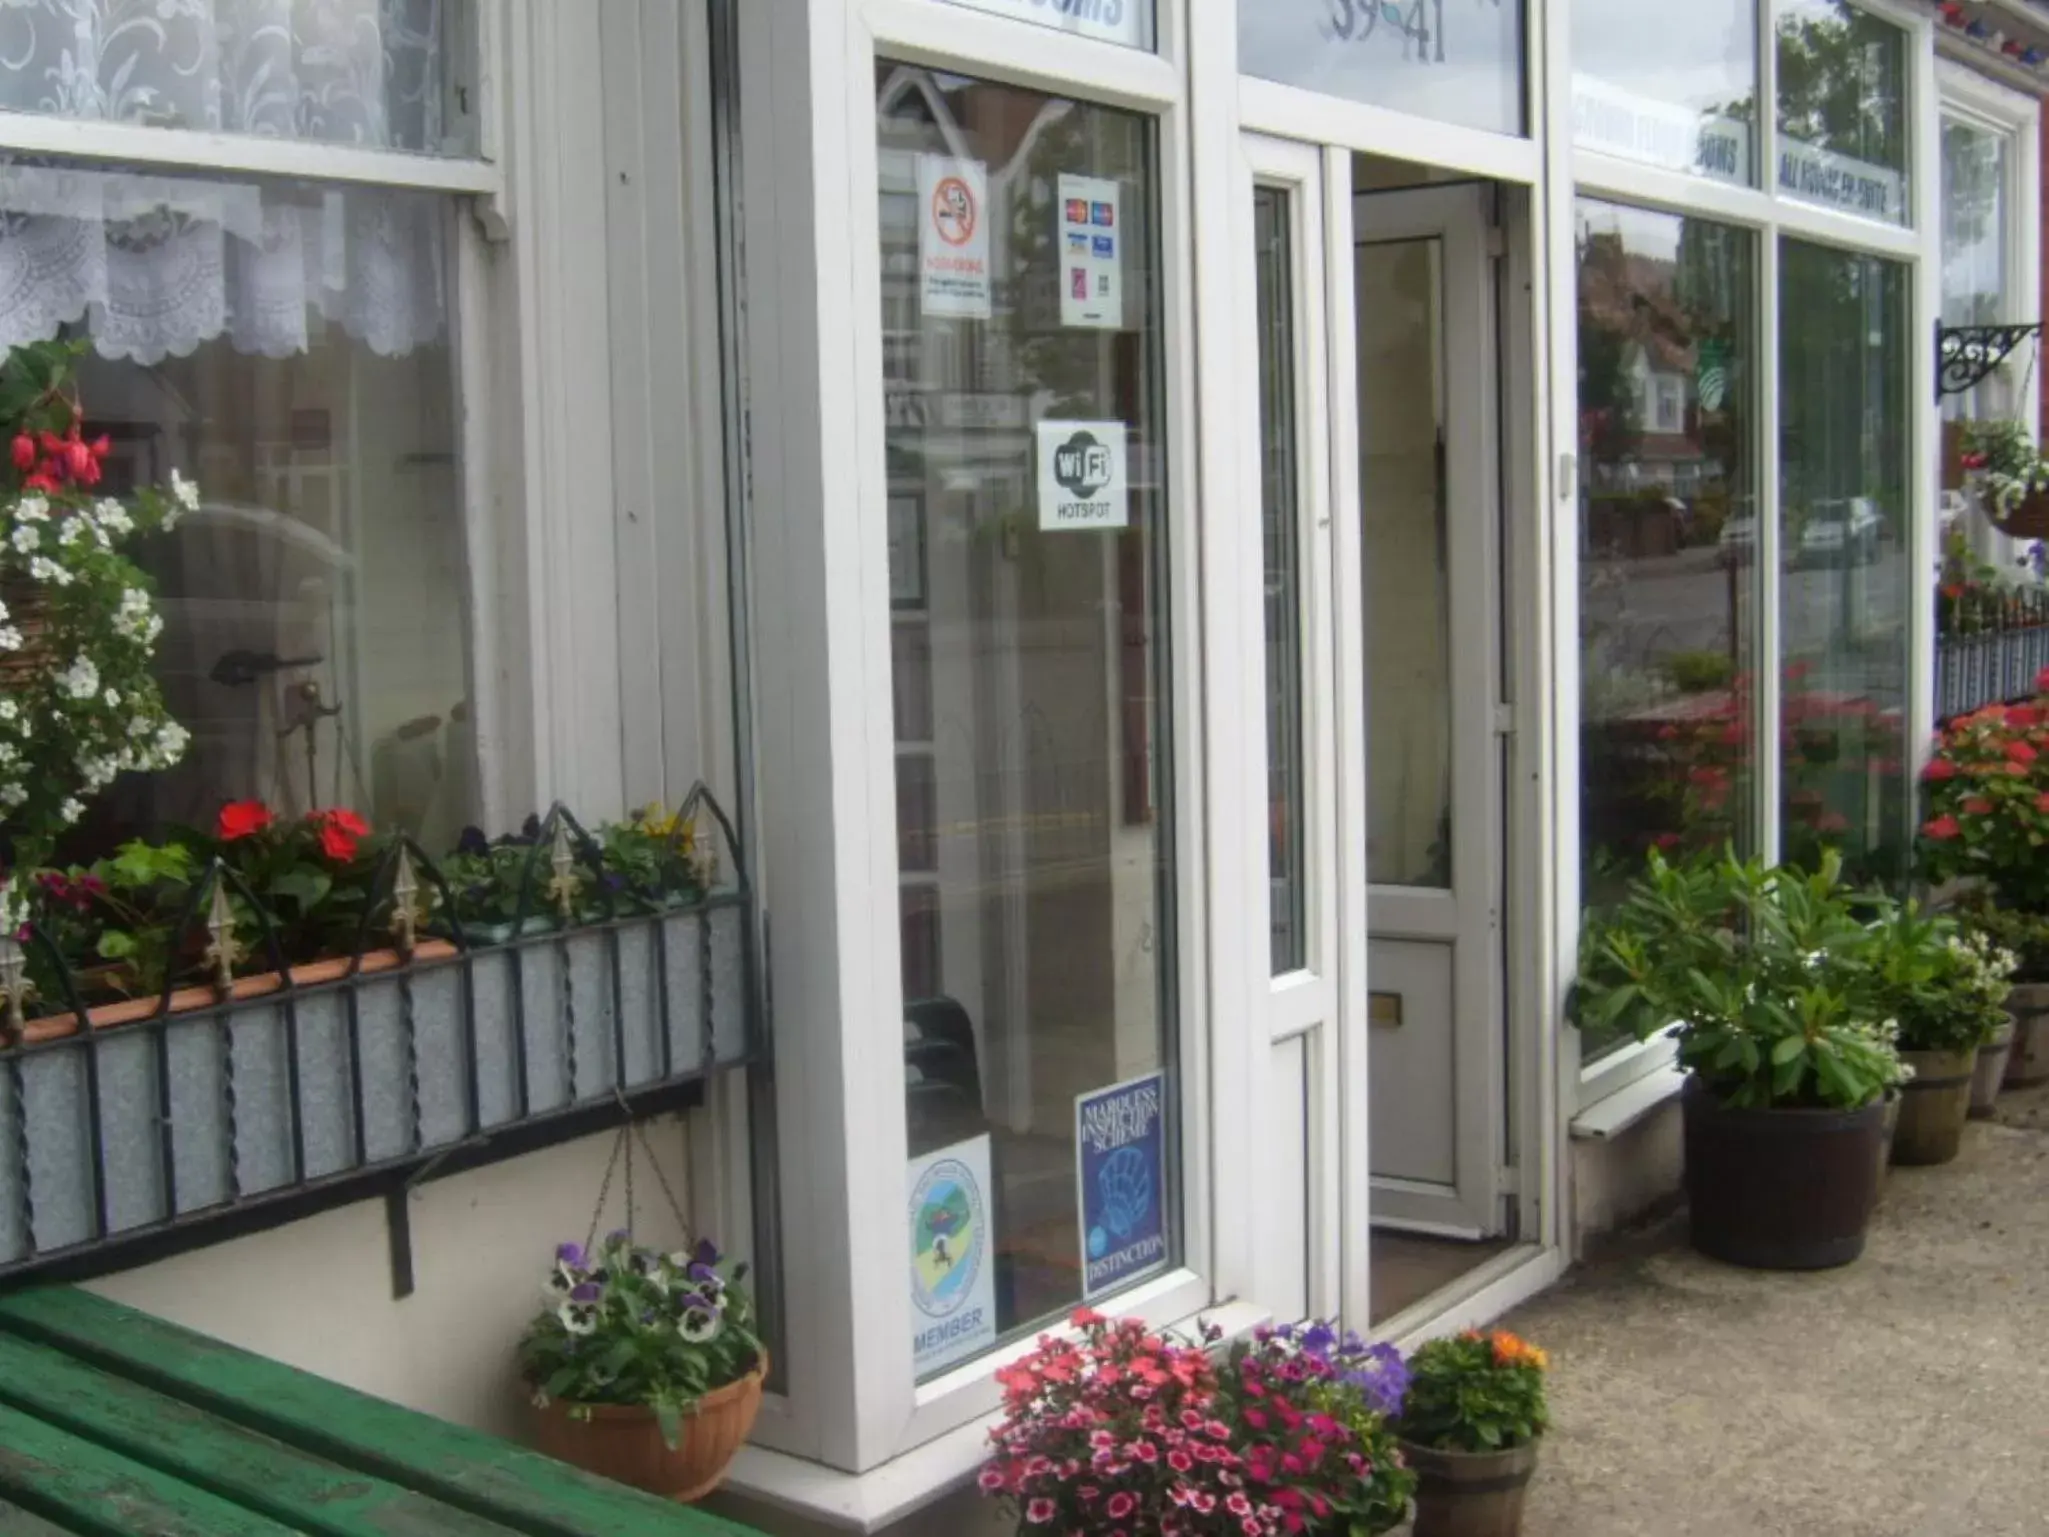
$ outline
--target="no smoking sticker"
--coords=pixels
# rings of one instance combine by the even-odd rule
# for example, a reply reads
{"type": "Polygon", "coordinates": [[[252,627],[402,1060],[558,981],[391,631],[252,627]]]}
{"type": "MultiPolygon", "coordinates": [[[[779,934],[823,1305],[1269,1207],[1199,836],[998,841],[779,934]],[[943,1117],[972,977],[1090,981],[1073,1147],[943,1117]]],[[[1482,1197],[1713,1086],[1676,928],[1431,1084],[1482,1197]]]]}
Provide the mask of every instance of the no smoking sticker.
{"type": "Polygon", "coordinates": [[[920,155],[916,161],[920,214],[920,300],[924,315],[987,320],[992,314],[985,168],[981,162],[936,155],[920,155]]]}
{"type": "Polygon", "coordinates": [[[1045,531],[1125,528],[1129,521],[1126,445],[1128,429],[1122,421],[1088,422],[1042,420],[1037,425],[1039,527],[1045,531]]]}

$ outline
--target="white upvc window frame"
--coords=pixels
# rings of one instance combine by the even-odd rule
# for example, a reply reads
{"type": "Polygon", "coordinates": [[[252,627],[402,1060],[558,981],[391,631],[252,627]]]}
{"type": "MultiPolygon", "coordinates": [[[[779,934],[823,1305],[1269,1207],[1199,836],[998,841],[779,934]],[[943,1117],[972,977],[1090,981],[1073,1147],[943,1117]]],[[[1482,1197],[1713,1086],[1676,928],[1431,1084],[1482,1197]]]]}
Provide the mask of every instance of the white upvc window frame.
{"type": "MultiPolygon", "coordinates": [[[[1937,82],[1940,95],[1938,142],[1942,126],[1953,121],[2005,138],[2009,149],[2002,192],[2005,210],[2007,291],[2002,296],[2002,319],[2017,324],[2043,319],[2041,271],[2041,196],[2042,158],[2040,101],[1949,56],[1937,59],[1937,82]]],[[[2035,350],[2031,367],[2024,361],[2017,410],[2020,421],[2037,422],[2042,387],[2039,337],[2022,347],[2035,350]]],[[[1986,523],[1981,534],[1995,563],[2008,566],[2025,541],[2003,535],[1986,523]]],[[[1937,290],[1940,294],[1940,245],[1938,240],[1937,290]]],[[[2016,357],[2030,359],[2025,349],[2016,357]]]]}
{"type": "Polygon", "coordinates": [[[1202,667],[1196,486],[1189,142],[1183,0],[1161,0],[1154,54],[932,0],[796,0],[743,13],[743,104],[749,187],[790,189],[771,236],[749,196],[751,253],[806,227],[820,244],[784,269],[751,255],[750,328],[758,397],[818,411],[817,442],[764,458],[761,431],[754,433],[760,613],[774,615],[794,583],[809,583],[823,649],[790,632],[761,638],[762,780],[779,813],[765,828],[776,1016],[788,1391],[767,1407],[755,1442],[857,1476],[966,1428],[1000,1406],[995,1371],[1034,1348],[1025,1337],[922,1384],[915,1380],[905,1259],[907,1128],[903,1097],[896,839],[895,750],[892,709],[875,66],[882,59],[1004,82],[1151,116],[1156,126],[1169,521],[1168,557],[1176,934],[1181,1151],[1181,1266],[1095,1306],[1157,1326],[1186,1322],[1214,1303],[1209,1149],[1213,1138],[1205,940],[1202,667]],[[816,292],[763,316],[762,282],[813,283],[816,292]],[[786,689],[832,705],[784,737],[786,689]],[[801,737],[816,758],[799,764],[781,749],[801,737]],[[784,514],[798,479],[810,510],[784,514]]]}
{"type": "MultiPolygon", "coordinates": [[[[1909,268],[1912,309],[1908,324],[1911,459],[1907,479],[1924,514],[1911,522],[1905,560],[1908,573],[1932,570],[1936,553],[1937,455],[1932,336],[1941,301],[1940,120],[1944,95],[1938,86],[1934,21],[1895,0],[1851,0],[1858,10],[1903,29],[1906,45],[1909,224],[1885,224],[1791,198],[1777,189],[1776,0],[1753,0],[1758,20],[1758,186],[1737,186],[1572,146],[1569,135],[1560,152],[1569,156],[1568,208],[1581,197],[1709,219],[1749,231],[1756,242],[1758,392],[1756,432],[1759,487],[1756,698],[1757,722],[1777,722],[1781,707],[1779,656],[1780,555],[1779,268],[1782,236],[1891,260],[1909,268]]],[[[1568,1081],[1577,1085],[1573,1114],[1580,1116],[1655,1074],[1666,1073],[1676,1093],[1676,1047],[1671,1031],[1585,1061],[1578,1030],[1567,1029],[1568,1081]]],[[[1932,604],[1909,604],[1906,738],[1913,750],[1902,771],[1917,777],[1932,728],[1932,604]]],[[[1781,839],[1779,792],[1783,756],[1776,728],[1756,731],[1760,786],[1752,830],[1758,850],[1775,858],[1781,839]]],[[[1561,806],[1560,921],[1566,931],[1564,955],[1576,957],[1581,918],[1579,812],[1574,798],[1561,806]]],[[[1573,327],[1561,325],[1554,340],[1554,389],[1577,398],[1577,336],[1573,327]]],[[[1577,634],[1579,573],[1576,550],[1554,594],[1564,613],[1560,634],[1577,634]]],[[[1560,741],[1564,783],[1580,781],[1577,721],[1560,741]]]]}

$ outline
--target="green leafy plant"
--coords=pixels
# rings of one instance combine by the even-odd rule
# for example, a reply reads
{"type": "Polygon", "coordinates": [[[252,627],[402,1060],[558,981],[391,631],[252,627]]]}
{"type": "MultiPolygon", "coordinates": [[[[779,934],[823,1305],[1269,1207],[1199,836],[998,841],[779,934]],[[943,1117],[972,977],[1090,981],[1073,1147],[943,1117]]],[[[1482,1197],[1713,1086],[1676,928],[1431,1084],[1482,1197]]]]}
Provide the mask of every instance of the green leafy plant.
{"type": "MultiPolygon", "coordinates": [[[[169,494],[145,487],[126,501],[97,494],[108,439],[87,440],[74,371],[82,346],[39,341],[16,347],[0,366],[0,435],[10,442],[11,483],[0,489],[0,836],[16,869],[35,870],[48,861],[60,836],[84,817],[86,803],[124,771],[162,769],[180,761],[190,737],[167,713],[152,667],[161,627],[147,577],[126,551],[134,540],[174,526],[180,514],[199,506],[199,490],[174,471],[169,494]]],[[[18,882],[11,888],[16,905],[25,893],[18,882]]]]}
{"type": "MultiPolygon", "coordinates": [[[[224,806],[216,828],[215,851],[239,877],[266,915],[288,965],[354,953],[371,901],[379,847],[366,821],[344,807],[316,810],[298,818],[281,818],[261,802],[243,801],[224,806]]],[[[264,926],[238,892],[234,897],[238,946],[260,967],[272,963],[264,944],[264,926]]]]}
{"type": "Polygon", "coordinates": [[[1952,909],[1964,934],[1982,938],[1989,945],[2016,958],[2016,977],[2049,977],[2049,914],[2017,910],[2000,905],[1991,890],[1980,888],[1964,894],[1952,909]]]}
{"type": "Polygon", "coordinates": [[[1675,688],[1684,693],[1699,693],[1730,686],[1736,674],[1735,662],[1726,650],[1701,649],[1674,652],[1661,659],[1661,665],[1675,688]]]}
{"type": "Polygon", "coordinates": [[[550,1305],[534,1319],[518,1349],[522,1374],[541,1406],[559,1398],[575,1408],[599,1404],[645,1406],[654,1410],[664,1438],[672,1448],[679,1442],[682,1417],[706,1394],[747,1376],[763,1366],[763,1347],[756,1333],[751,1300],[744,1287],[745,1265],[727,1267],[714,1244],[702,1239],[691,1251],[667,1253],[635,1244],[625,1232],[614,1232],[598,1245],[562,1244],[544,1286],[550,1305]]]}
{"type": "Polygon", "coordinates": [[[1581,1027],[1645,1038],[1671,1027],[1677,1035],[1680,1062],[1718,1099],[1738,1107],[1794,1106],[1856,1108],[1877,1099],[1904,1075],[1895,1044],[1896,1030],[1869,973],[1871,939],[1852,894],[1841,885],[1839,857],[1826,851],[1816,870],[1737,859],[1733,852],[1674,865],[1653,850],[1644,873],[1615,908],[1583,924],[1580,973],[1571,1003],[1581,1027]]]}
{"type": "Polygon", "coordinates": [[[1426,1342],[1409,1357],[1410,1383],[1395,1429],[1404,1440],[1432,1449],[1468,1453],[1491,1452],[1527,1444],[1542,1435],[1549,1424],[1544,1381],[1549,1362],[1545,1352],[1508,1331],[1471,1331],[1426,1342]]]}
{"type": "Polygon", "coordinates": [[[1951,916],[1927,913],[1913,902],[1880,904],[1871,925],[1865,956],[1878,1007],[1897,1022],[1900,1048],[1917,1051],[1958,1051],[1974,1049],[1990,1038],[2002,1021],[2016,957],[1981,933],[1965,933],[1951,916]]]}

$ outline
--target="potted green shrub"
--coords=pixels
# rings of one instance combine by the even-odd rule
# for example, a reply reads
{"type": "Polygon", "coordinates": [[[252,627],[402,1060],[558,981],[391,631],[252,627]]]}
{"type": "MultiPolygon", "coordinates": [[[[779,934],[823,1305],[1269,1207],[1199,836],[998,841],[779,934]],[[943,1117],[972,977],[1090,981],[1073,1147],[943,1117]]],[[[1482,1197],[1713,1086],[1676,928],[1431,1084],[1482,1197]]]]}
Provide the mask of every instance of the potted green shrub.
{"type": "Polygon", "coordinates": [[[1905,1077],[1891,1019],[1879,1010],[1868,968],[1870,936],[1831,852],[1812,870],[1723,855],[1674,865],[1655,853],[1620,905],[1585,924],[1573,1013],[1585,1025],[1644,1038],[1672,1029],[1689,1079],[1683,1100],[1686,1190],[1694,1245],[1714,1258],[1759,1268],[1821,1268],[1848,1263],[1861,1253],[1878,1186],[1887,1093],[1905,1077]]]}
{"type": "Polygon", "coordinates": [[[1970,1109],[1980,1049],[1997,1040],[2007,1023],[2004,1006],[2014,959],[1979,933],[1965,935],[1950,916],[1925,914],[1916,904],[1883,902],[1871,924],[1867,963],[1878,994],[1878,1007],[1897,1023],[1900,1053],[1912,1076],[1903,1084],[1901,1108],[1892,1142],[1892,1161],[1910,1165],[1945,1164],[1957,1155],[1970,1109]]]}
{"type": "Polygon", "coordinates": [[[1516,1537],[1521,1528],[1527,1486],[1536,1466],[1538,1443],[1548,1424],[1544,1377],[1548,1362],[1545,1352],[1511,1333],[1470,1331],[1425,1343],[1410,1357],[1408,1389],[1394,1427],[1416,1478],[1414,1537],[1516,1537]]]}
{"type": "Polygon", "coordinates": [[[637,1245],[622,1231],[591,1247],[563,1244],[545,1284],[550,1304],[533,1322],[519,1348],[521,1372],[536,1405],[539,1449],[591,1472],[681,1501],[698,1500],[713,1491],[748,1435],[759,1409],[767,1364],[767,1350],[754,1332],[751,1302],[742,1285],[744,1265],[728,1274],[715,1246],[703,1240],[690,1252],[665,1253],[637,1245]]]}

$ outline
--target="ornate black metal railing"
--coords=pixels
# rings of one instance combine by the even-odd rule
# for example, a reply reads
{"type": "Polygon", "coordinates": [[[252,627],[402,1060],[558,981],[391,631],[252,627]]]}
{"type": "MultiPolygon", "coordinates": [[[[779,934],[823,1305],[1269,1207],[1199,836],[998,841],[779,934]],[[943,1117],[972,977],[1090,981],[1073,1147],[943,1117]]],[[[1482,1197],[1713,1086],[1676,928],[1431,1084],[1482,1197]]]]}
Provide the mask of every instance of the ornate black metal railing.
{"type": "Polygon", "coordinates": [[[185,923],[208,930],[208,988],[165,986],[151,1007],[93,1008],[49,935],[34,927],[0,939],[0,1010],[11,1027],[0,1035],[0,1275],[86,1275],[381,1194],[388,1203],[395,1291],[412,1289],[408,1193],[422,1181],[698,1102],[713,1072],[750,1061],[758,1045],[755,943],[747,865],[728,816],[700,785],[680,813],[714,822],[733,871],[723,879],[711,839],[688,895],[641,891],[606,869],[597,842],[558,804],[541,822],[522,865],[510,921],[487,930],[462,924],[444,871],[410,839],[395,839],[381,861],[349,957],[290,966],[276,924],[234,870],[215,860],[192,888],[185,923]],[[265,970],[236,976],[233,934],[236,908],[256,914],[265,970]],[[23,977],[32,951],[59,980],[40,1017],[25,1012],[23,977]]]}
{"type": "Polygon", "coordinates": [[[2049,662],[2049,589],[2016,589],[1940,596],[1935,650],[1936,720],[1945,721],[1991,704],[2014,702],[2031,698],[2038,692],[2037,679],[2049,662]]]}
{"type": "Polygon", "coordinates": [[[2041,322],[1953,327],[1938,323],[1936,327],[1937,368],[1936,396],[1938,404],[1945,395],[1964,393],[1983,380],[2008,357],[2021,342],[2041,333],[2041,322]]]}

